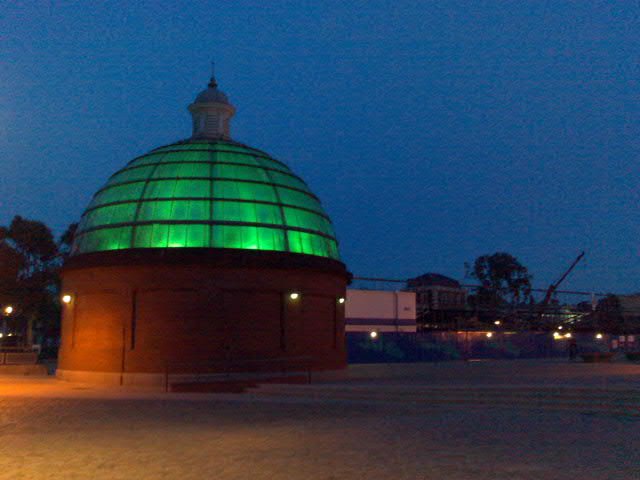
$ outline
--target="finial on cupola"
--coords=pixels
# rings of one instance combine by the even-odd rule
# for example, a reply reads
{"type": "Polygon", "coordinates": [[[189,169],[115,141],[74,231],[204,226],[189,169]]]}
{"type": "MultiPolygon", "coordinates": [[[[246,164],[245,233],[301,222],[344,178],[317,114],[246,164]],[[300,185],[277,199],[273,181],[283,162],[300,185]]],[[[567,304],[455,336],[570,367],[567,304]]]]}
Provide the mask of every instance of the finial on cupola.
{"type": "Polygon", "coordinates": [[[212,71],[210,80],[207,89],[202,91],[188,108],[192,115],[193,123],[193,132],[191,138],[198,139],[230,139],[230,121],[235,113],[235,108],[230,102],[225,93],[218,89],[218,85],[215,75],[215,63],[211,62],[212,71]]]}
{"type": "Polygon", "coordinates": [[[218,84],[215,78],[215,61],[211,61],[211,74],[210,81],[208,85],[208,87],[213,88],[217,88],[218,84]]]}

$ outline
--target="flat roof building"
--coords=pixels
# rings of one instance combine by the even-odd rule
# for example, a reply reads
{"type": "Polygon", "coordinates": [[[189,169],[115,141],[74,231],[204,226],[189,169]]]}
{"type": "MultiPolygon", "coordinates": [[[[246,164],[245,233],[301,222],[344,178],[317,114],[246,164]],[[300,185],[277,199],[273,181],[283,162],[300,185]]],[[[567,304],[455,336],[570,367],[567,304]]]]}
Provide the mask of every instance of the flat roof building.
{"type": "Polygon", "coordinates": [[[416,332],[416,296],[414,292],[354,289],[347,289],[345,321],[347,332],[366,332],[370,333],[395,332],[416,332]]]}

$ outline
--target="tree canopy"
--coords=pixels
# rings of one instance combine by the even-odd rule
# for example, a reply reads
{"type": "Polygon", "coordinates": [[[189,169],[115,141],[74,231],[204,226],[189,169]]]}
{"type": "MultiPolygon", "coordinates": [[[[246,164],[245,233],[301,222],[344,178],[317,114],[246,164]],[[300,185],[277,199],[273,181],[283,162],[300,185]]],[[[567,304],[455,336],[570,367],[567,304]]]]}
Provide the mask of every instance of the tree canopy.
{"type": "Polygon", "coordinates": [[[0,306],[5,307],[11,305],[14,309],[11,316],[12,328],[27,331],[27,325],[33,325],[40,339],[57,336],[59,329],[59,312],[58,293],[59,287],[58,272],[64,258],[68,254],[75,230],[72,224],[57,242],[51,231],[44,223],[15,216],[8,227],[0,226],[0,306]]]}
{"type": "Polygon", "coordinates": [[[486,254],[477,258],[470,269],[467,264],[470,275],[479,281],[481,285],[477,295],[479,300],[496,306],[502,303],[510,303],[515,304],[529,301],[531,294],[531,283],[532,277],[529,273],[527,268],[518,261],[516,257],[506,252],[497,252],[492,254],[486,254]]]}

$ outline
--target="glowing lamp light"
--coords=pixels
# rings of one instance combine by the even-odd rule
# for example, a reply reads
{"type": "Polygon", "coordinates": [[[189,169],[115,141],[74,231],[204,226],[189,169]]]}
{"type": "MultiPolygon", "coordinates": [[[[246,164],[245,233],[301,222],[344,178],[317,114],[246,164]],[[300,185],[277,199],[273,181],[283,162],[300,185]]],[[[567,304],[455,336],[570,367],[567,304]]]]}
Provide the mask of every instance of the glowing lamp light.
{"type": "Polygon", "coordinates": [[[596,339],[601,339],[603,338],[603,334],[601,333],[597,333],[595,336],[596,339]]]}
{"type": "Polygon", "coordinates": [[[563,329],[563,326],[559,326],[558,329],[561,330],[563,329]]]}
{"type": "Polygon", "coordinates": [[[338,303],[343,304],[345,303],[345,299],[344,297],[340,297],[338,300],[338,303]]]}
{"type": "Polygon", "coordinates": [[[493,336],[493,332],[487,332],[486,335],[487,338],[492,338],[493,336]]]}
{"type": "Polygon", "coordinates": [[[371,331],[370,334],[370,338],[372,339],[376,339],[378,337],[378,333],[375,331],[371,331]]]}
{"type": "Polygon", "coordinates": [[[501,321],[499,320],[497,320],[493,322],[495,323],[493,324],[497,325],[501,325],[501,321]]]}
{"type": "Polygon", "coordinates": [[[561,334],[557,331],[553,333],[553,337],[556,339],[557,339],[561,338],[561,334]]]}
{"type": "Polygon", "coordinates": [[[299,298],[300,294],[296,292],[293,292],[292,294],[291,292],[289,296],[291,300],[297,300],[299,298]]]}
{"type": "Polygon", "coordinates": [[[4,312],[6,315],[10,315],[12,312],[13,314],[14,308],[11,306],[7,306],[4,308],[4,312]]]}
{"type": "Polygon", "coordinates": [[[71,295],[67,294],[66,294],[62,296],[62,302],[66,304],[68,304],[70,303],[72,299],[71,295]]]}
{"type": "Polygon", "coordinates": [[[572,336],[572,334],[571,333],[567,333],[566,335],[565,333],[565,338],[571,338],[572,336]]]}

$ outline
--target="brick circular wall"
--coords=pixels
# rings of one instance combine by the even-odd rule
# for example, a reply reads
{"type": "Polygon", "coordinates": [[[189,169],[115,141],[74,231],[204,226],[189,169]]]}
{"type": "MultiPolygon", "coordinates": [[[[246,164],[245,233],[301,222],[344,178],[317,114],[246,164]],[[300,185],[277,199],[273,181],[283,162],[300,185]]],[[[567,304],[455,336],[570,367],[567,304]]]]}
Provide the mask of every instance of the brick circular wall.
{"type": "Polygon", "coordinates": [[[345,293],[348,275],[342,263],[332,260],[297,255],[257,252],[207,252],[172,253],[132,251],[120,254],[93,254],[77,258],[67,264],[62,274],[62,293],[71,295],[71,302],[63,305],[62,338],[57,374],[62,378],[111,383],[135,383],[146,374],[157,384],[159,375],[231,371],[334,370],[346,367],[344,331],[344,305],[338,301],[345,293]],[[299,293],[298,299],[292,299],[290,293],[299,293]]]}

